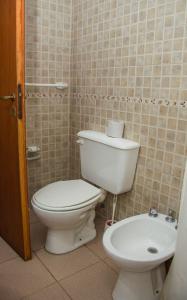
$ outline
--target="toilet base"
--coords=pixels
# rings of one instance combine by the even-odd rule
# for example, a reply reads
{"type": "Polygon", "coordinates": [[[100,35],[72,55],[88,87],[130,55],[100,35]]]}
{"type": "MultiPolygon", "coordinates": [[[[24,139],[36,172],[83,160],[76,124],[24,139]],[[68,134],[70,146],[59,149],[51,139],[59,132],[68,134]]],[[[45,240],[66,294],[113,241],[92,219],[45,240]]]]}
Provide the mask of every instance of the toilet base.
{"type": "Polygon", "coordinates": [[[96,234],[95,226],[94,224],[95,210],[92,210],[87,221],[85,220],[77,227],[69,229],[48,229],[46,241],[45,245],[45,249],[49,252],[55,254],[61,254],[66,253],[72,251],[76,249],[82,245],[90,241],[95,238],[96,234]]]}
{"type": "Polygon", "coordinates": [[[76,236],[76,239],[74,239],[75,233],[69,230],[48,230],[47,237],[45,245],[45,248],[48,252],[56,254],[61,254],[66,253],[72,251],[95,238],[96,234],[96,230],[94,229],[84,228],[84,230],[80,232],[81,233],[76,236]]]}
{"type": "Polygon", "coordinates": [[[153,270],[141,273],[127,272],[123,271],[122,269],[120,273],[115,287],[113,293],[113,299],[116,300],[159,300],[160,298],[161,291],[165,277],[165,265],[163,264],[153,270]]]}

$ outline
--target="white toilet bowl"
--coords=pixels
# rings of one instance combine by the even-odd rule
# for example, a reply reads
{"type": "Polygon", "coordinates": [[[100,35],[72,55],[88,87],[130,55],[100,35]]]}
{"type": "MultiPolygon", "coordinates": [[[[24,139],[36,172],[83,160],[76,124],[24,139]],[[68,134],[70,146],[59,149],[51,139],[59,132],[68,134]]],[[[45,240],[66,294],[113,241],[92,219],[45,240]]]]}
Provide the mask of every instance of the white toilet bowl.
{"type": "Polygon", "coordinates": [[[65,253],[73,250],[77,248],[91,240],[96,236],[96,232],[94,223],[95,213],[95,207],[97,203],[103,201],[106,195],[106,192],[82,180],[71,180],[69,181],[61,181],[55,182],[46,186],[35,193],[32,199],[32,205],[36,214],[40,220],[48,229],[45,247],[47,251],[57,254],[65,253]]]}
{"type": "Polygon", "coordinates": [[[113,300],[122,300],[126,299],[131,300],[156,300],[160,299],[160,294],[165,277],[165,267],[163,263],[173,255],[175,251],[177,232],[175,228],[177,222],[170,223],[165,220],[166,216],[161,214],[159,214],[157,218],[151,217],[147,214],[137,215],[123,220],[115,224],[105,231],[103,238],[103,244],[109,256],[118,264],[121,269],[113,294],[113,300]]]}

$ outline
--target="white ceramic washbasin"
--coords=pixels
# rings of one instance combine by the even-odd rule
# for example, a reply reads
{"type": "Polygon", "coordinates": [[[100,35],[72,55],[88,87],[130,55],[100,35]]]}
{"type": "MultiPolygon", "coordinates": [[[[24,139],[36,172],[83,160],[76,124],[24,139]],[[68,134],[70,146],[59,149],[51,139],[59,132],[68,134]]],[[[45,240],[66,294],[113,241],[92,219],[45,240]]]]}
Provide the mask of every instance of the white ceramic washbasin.
{"type": "Polygon", "coordinates": [[[153,269],[174,255],[177,235],[177,231],[175,228],[177,222],[170,223],[165,220],[166,215],[160,214],[155,218],[151,217],[147,214],[142,214],[125,219],[115,224],[106,231],[103,238],[104,247],[109,255],[120,267],[125,268],[126,271],[137,272],[144,272],[153,269]]]}

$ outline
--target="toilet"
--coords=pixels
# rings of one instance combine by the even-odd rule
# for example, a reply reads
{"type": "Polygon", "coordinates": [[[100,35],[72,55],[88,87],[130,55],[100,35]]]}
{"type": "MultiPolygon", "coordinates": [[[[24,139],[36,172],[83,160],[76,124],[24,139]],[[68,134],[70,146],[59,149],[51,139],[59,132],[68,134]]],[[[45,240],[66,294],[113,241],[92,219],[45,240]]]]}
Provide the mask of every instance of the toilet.
{"type": "Polygon", "coordinates": [[[109,137],[102,133],[94,131],[79,131],[77,143],[80,145],[81,171],[83,179],[59,181],[49,184],[38,191],[34,194],[31,201],[33,209],[41,222],[48,228],[45,246],[46,250],[55,254],[60,254],[69,252],[77,248],[95,238],[96,234],[95,226],[94,222],[96,205],[105,199],[107,191],[116,195],[129,191],[131,189],[134,177],[139,149],[139,144],[135,142],[126,139],[109,137]]]}
{"type": "Polygon", "coordinates": [[[96,232],[94,224],[95,212],[95,205],[105,199],[106,192],[82,180],[70,180],[68,181],[60,181],[50,184],[36,192],[33,197],[32,202],[33,209],[40,220],[48,229],[45,247],[47,251],[57,254],[65,253],[73,250],[96,237],[96,232]]]}

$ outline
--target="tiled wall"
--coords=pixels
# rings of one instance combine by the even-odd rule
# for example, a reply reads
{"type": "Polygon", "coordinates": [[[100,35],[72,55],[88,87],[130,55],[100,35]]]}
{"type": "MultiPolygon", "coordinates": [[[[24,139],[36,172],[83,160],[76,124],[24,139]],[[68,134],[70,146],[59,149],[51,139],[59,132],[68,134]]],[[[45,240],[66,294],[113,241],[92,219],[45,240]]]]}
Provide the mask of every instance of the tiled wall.
{"type": "Polygon", "coordinates": [[[159,98],[173,100],[186,100],[187,94],[187,55],[186,0],[107,0],[103,1],[81,0],[77,0],[74,4],[74,18],[73,43],[74,57],[73,66],[74,84],[76,87],[76,92],[101,95],[108,95],[136,97],[159,98]]]}
{"type": "MultiPolygon", "coordinates": [[[[152,206],[158,207],[160,211],[166,212],[169,206],[178,211],[180,198],[182,180],[187,150],[187,29],[186,24],[187,13],[186,0],[108,0],[104,1],[78,0],[73,5],[72,76],[71,119],[71,157],[70,161],[71,175],[74,179],[80,175],[79,149],[75,142],[76,138],[76,132],[83,129],[92,129],[104,131],[107,119],[121,119],[125,121],[125,137],[140,142],[141,146],[135,181],[132,191],[120,197],[118,205],[118,218],[146,211],[152,206]]],[[[107,208],[110,212],[111,202],[109,197],[106,203],[107,208]]]]}
{"type": "MultiPolygon", "coordinates": [[[[29,184],[29,189],[30,197],[39,188],[50,182],[60,179],[67,179],[69,176],[69,100],[70,88],[62,91],[52,88],[37,88],[29,87],[26,91],[27,97],[26,101],[27,121],[27,145],[38,145],[41,149],[41,159],[28,162],[29,184]]],[[[70,69],[71,47],[71,21],[72,4],[70,0],[27,0],[26,6],[26,82],[33,83],[45,83],[66,82],[70,86],[70,69]]]]}
{"type": "MultiPolygon", "coordinates": [[[[79,150],[76,144],[76,133],[83,129],[92,129],[100,131],[104,131],[108,119],[123,119],[125,123],[125,137],[140,142],[141,147],[135,180],[132,191],[120,197],[117,209],[117,218],[121,219],[126,216],[146,211],[152,206],[158,207],[160,211],[166,212],[169,206],[178,211],[183,173],[187,151],[187,21],[187,0],[77,0],[72,2],[68,0],[27,0],[26,15],[26,80],[30,82],[50,82],[63,81],[68,83],[71,88],[62,92],[52,89],[27,89],[27,145],[36,144],[42,148],[42,158],[35,162],[29,162],[29,179],[30,193],[49,182],[59,179],[76,178],[80,176],[80,169],[79,150]]],[[[110,214],[111,206],[110,194],[104,212],[110,214]]]]}

